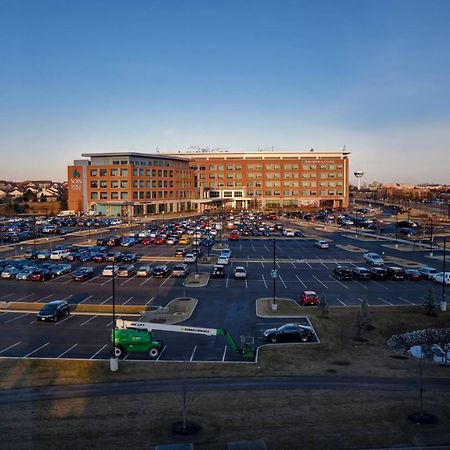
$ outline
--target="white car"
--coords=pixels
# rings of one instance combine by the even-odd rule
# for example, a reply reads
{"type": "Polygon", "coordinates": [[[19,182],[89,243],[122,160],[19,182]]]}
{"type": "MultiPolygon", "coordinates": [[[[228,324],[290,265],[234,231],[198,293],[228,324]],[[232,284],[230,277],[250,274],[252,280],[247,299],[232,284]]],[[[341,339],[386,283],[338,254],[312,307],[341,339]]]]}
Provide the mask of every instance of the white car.
{"type": "Polygon", "coordinates": [[[66,250],[55,250],[51,252],[50,257],[51,260],[59,260],[66,259],[69,254],[70,253],[66,250]]]}
{"type": "Polygon", "coordinates": [[[234,271],[234,278],[237,278],[246,279],[247,277],[246,269],[245,268],[241,266],[237,266],[234,271]]]}
{"type": "Polygon", "coordinates": [[[194,254],[190,253],[189,253],[185,255],[184,259],[184,263],[194,263],[196,260],[196,256],[194,254]]]}
{"type": "Polygon", "coordinates": [[[323,240],[319,240],[314,242],[314,246],[321,249],[328,249],[329,247],[329,242],[323,240]]]}
{"type": "Polygon", "coordinates": [[[450,272],[440,272],[434,275],[433,276],[433,281],[441,284],[450,285],[450,272]]]}
{"type": "Polygon", "coordinates": [[[294,237],[295,235],[295,233],[293,229],[287,229],[283,230],[282,234],[286,237],[294,237]]]}
{"type": "Polygon", "coordinates": [[[229,258],[231,257],[231,250],[229,249],[225,249],[221,251],[220,256],[221,257],[223,256],[229,258]]]}
{"type": "MultiPolygon", "coordinates": [[[[105,267],[102,272],[102,276],[113,276],[113,266],[111,265],[109,265],[105,267]]],[[[118,270],[118,266],[116,264],[114,267],[114,274],[118,275],[117,274],[118,270]]]]}
{"type": "Polygon", "coordinates": [[[221,255],[218,257],[217,264],[220,265],[228,265],[229,263],[229,258],[227,256],[221,255]]]}
{"type": "Polygon", "coordinates": [[[364,261],[367,263],[372,265],[373,266],[381,266],[385,263],[384,262],[383,258],[376,253],[368,252],[370,253],[365,253],[363,256],[364,261]]]}
{"type": "Polygon", "coordinates": [[[438,275],[438,271],[435,269],[431,267],[426,266],[419,269],[419,271],[421,274],[423,278],[427,279],[432,280],[437,273],[438,275]]]}

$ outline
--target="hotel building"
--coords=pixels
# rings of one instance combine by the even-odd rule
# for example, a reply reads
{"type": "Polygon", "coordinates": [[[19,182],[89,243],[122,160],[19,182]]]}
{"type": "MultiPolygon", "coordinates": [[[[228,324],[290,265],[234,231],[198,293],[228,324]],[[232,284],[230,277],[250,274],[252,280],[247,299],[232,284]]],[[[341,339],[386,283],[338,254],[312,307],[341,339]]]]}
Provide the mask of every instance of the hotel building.
{"type": "Polygon", "coordinates": [[[94,210],[106,215],[137,215],[167,212],[180,212],[194,209],[199,211],[220,206],[242,209],[251,208],[261,209],[270,208],[283,209],[309,207],[347,207],[349,200],[349,152],[247,152],[243,153],[227,152],[194,152],[166,154],[122,153],[94,153],[81,155],[90,159],[78,160],[68,167],[69,209],[80,211],[94,210]]]}

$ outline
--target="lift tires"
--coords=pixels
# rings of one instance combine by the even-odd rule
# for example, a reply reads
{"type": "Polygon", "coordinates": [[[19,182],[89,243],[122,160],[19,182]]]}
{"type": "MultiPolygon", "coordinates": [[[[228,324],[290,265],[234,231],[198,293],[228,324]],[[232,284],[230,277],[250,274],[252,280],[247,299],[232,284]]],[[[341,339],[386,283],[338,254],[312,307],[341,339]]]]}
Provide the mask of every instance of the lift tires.
{"type": "Polygon", "coordinates": [[[277,337],[276,336],[272,336],[270,339],[272,343],[276,343],[277,341],[277,337]]]}
{"type": "Polygon", "coordinates": [[[301,342],[305,343],[308,342],[309,339],[307,335],[302,335],[300,339],[301,341],[301,342]]]}
{"type": "Polygon", "coordinates": [[[116,358],[120,358],[125,356],[126,353],[123,347],[121,346],[116,346],[114,351],[115,355],[116,358]]]}
{"type": "Polygon", "coordinates": [[[156,347],[151,347],[147,352],[147,354],[149,358],[154,360],[158,358],[161,352],[161,350],[160,349],[156,347]]]}

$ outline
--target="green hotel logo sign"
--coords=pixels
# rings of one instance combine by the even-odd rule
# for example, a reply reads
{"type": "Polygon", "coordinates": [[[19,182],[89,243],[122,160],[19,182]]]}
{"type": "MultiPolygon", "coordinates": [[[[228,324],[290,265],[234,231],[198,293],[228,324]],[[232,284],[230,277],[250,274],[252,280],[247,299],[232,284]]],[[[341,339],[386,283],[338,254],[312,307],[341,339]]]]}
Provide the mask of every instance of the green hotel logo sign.
{"type": "Polygon", "coordinates": [[[73,178],[78,178],[78,180],[81,176],[80,172],[76,169],[74,169],[73,174],[73,178]]]}

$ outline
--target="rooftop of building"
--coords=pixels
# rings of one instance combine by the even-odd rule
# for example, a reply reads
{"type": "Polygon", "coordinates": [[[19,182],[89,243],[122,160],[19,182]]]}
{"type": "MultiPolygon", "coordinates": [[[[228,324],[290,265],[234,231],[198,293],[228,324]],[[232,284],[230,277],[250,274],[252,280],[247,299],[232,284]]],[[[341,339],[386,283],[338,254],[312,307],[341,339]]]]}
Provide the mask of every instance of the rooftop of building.
{"type": "Polygon", "coordinates": [[[91,158],[96,157],[102,157],[106,158],[111,157],[120,157],[125,156],[141,158],[164,159],[175,159],[183,161],[186,161],[186,158],[182,158],[170,153],[154,153],[128,152],[99,152],[97,153],[82,153],[81,157],[87,157],[91,158]]]}

